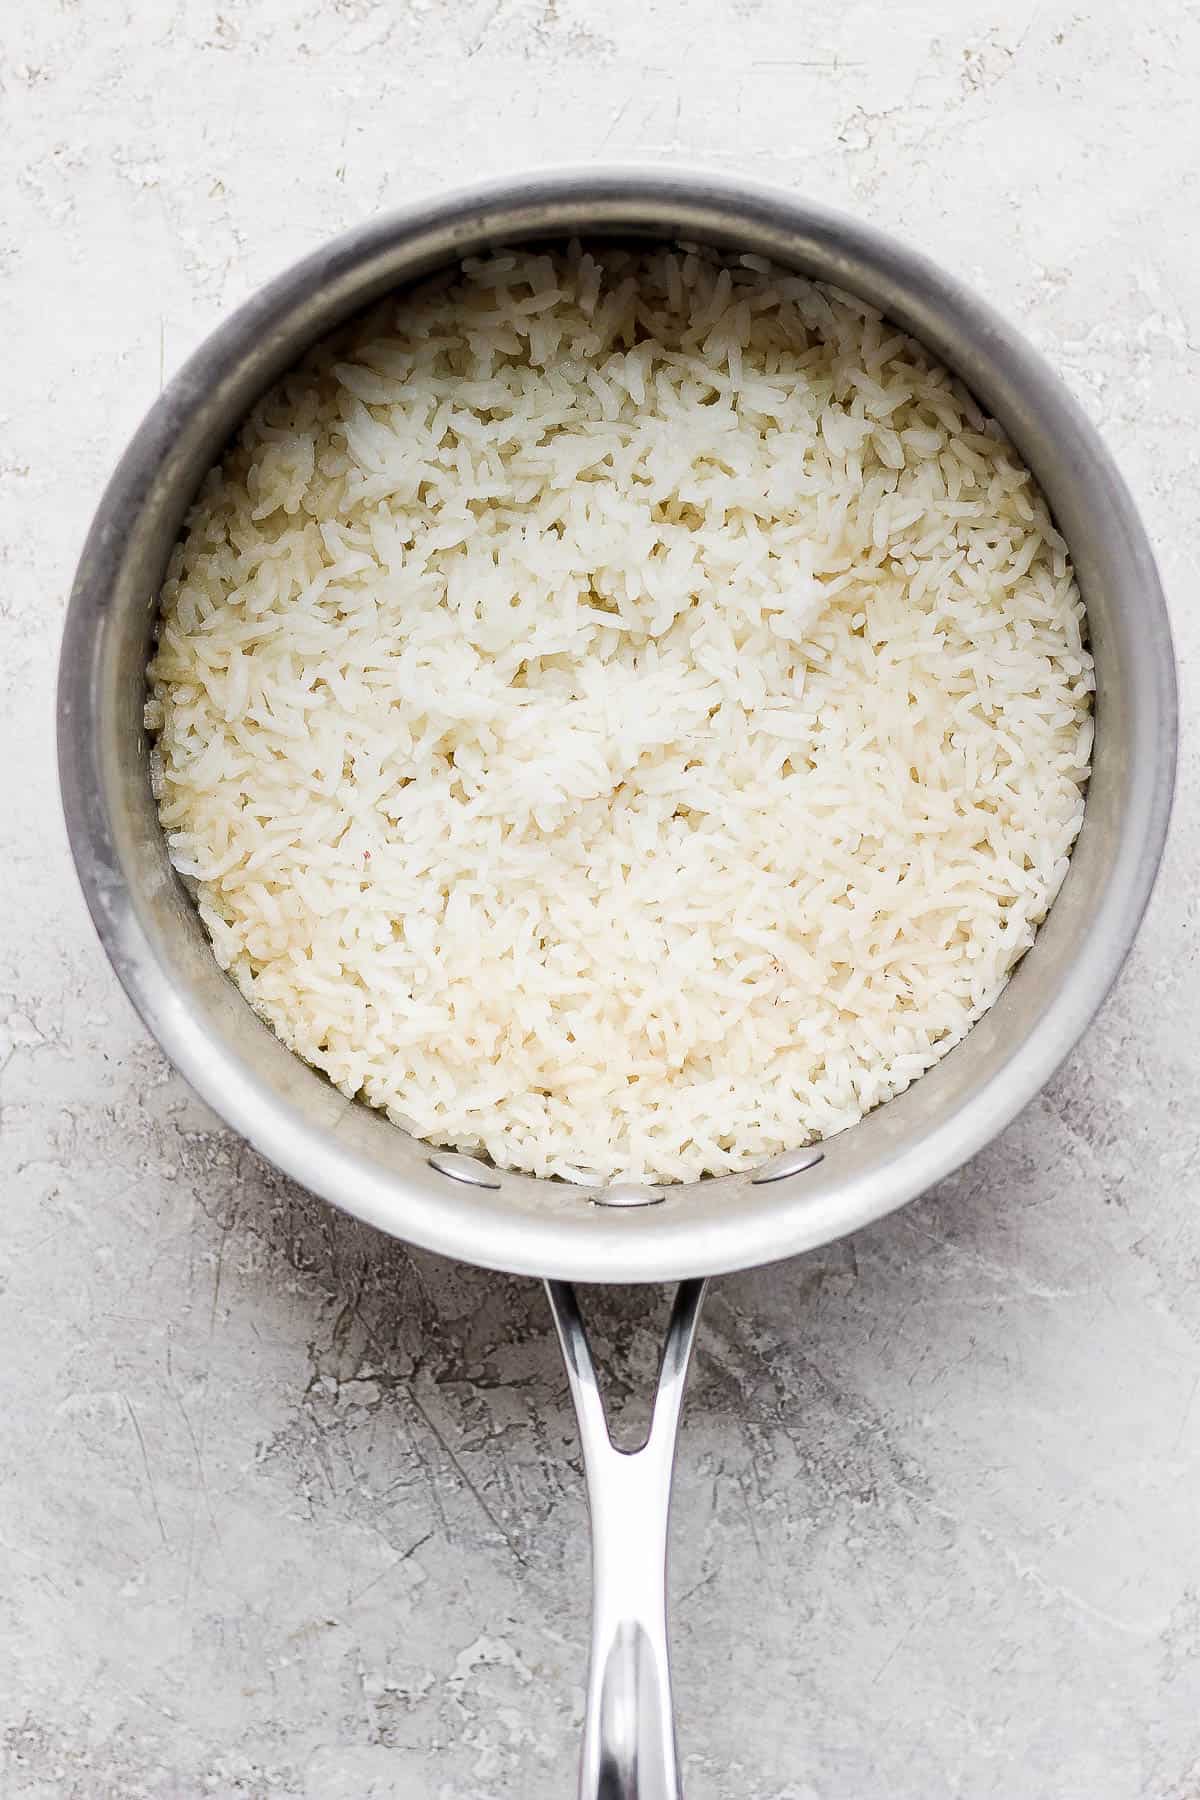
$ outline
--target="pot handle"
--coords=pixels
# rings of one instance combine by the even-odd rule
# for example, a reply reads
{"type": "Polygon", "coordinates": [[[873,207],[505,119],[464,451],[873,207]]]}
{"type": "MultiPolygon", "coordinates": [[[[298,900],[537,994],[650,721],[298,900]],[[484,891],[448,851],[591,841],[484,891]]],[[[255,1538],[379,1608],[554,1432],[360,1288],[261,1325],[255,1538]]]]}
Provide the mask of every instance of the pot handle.
{"type": "Polygon", "coordinates": [[[706,1284],[695,1279],[680,1283],[667,1330],[650,1428],[641,1448],[623,1452],[612,1443],[588,1339],[573,1285],[549,1280],[545,1285],[565,1362],[582,1444],[592,1532],[593,1608],[587,1702],[579,1780],[579,1800],[681,1800],[670,1681],[666,1604],[667,1528],[674,1455],[684,1387],[706,1284]]]}

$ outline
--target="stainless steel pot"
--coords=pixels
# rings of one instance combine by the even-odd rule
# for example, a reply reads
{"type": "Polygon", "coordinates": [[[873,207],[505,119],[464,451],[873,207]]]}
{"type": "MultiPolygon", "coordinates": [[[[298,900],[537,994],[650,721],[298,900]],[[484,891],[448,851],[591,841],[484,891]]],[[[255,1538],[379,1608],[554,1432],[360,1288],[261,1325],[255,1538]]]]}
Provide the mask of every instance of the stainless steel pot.
{"type": "Polygon", "coordinates": [[[69,607],[59,681],[59,756],[65,812],[79,875],[106,952],[143,1019],[195,1090],[262,1154],[319,1195],[390,1233],[450,1256],[547,1279],[583,1436],[593,1518],[595,1617],[581,1795],[664,1797],[679,1792],[668,1686],[663,1568],[674,1430],[705,1276],[788,1256],[836,1238],[896,1208],[972,1155],[1032,1098],[1083,1030],[1122,965],[1149,896],[1166,832],[1176,756],[1176,695],[1169,624],[1149,545],[1128,493],[1095,431],[1040,357],[988,306],[924,258],[869,228],[787,195],[695,174],[618,170],[539,174],[439,200],[361,226],[285,273],[216,330],[164,392],[130,444],[102,500],[83,553],[69,607]],[[927,345],[1004,425],[1040,481],[1073,555],[1089,615],[1098,678],[1094,771],[1072,868],[1047,923],[1001,999],[956,1050],[905,1093],[814,1153],[784,1158],[758,1172],[661,1190],[603,1192],[496,1171],[470,1158],[439,1155],[340,1093],[282,1047],[216,966],[192,905],[170,868],[149,785],[141,706],[155,600],[168,553],[203,475],[254,400],[318,337],[389,290],[483,246],[575,235],[694,239],[760,255],[863,296],[927,345]],[[650,1438],[636,1457],[613,1450],[570,1283],[681,1280],[650,1438]]]}

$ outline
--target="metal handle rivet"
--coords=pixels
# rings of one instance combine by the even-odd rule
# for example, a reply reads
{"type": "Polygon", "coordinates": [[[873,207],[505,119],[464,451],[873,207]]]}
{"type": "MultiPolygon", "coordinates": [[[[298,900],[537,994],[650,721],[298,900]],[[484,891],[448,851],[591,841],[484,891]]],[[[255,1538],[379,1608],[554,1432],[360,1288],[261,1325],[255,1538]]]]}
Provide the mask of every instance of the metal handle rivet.
{"type": "Polygon", "coordinates": [[[786,1153],[754,1175],[750,1185],[764,1185],[809,1170],[825,1159],[823,1151],[813,1146],[786,1153]]]}
{"type": "Polygon", "coordinates": [[[662,1190],[631,1182],[617,1182],[593,1195],[594,1202],[599,1205],[618,1207],[635,1207],[659,1204],[666,1198],[662,1190]]]}
{"type": "Polygon", "coordinates": [[[457,1181],[492,1190],[499,1189],[501,1184],[498,1172],[468,1155],[448,1152],[440,1152],[428,1158],[429,1166],[439,1173],[457,1181]]]}

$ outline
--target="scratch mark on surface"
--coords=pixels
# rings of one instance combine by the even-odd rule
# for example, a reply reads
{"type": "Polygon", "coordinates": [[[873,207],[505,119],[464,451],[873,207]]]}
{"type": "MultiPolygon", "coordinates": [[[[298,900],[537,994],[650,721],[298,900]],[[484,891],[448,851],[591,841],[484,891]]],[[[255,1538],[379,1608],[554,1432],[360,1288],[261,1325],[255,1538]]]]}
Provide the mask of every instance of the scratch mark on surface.
{"type": "Polygon", "coordinates": [[[427,1531],[388,1565],[361,1588],[351,1595],[347,1602],[347,1609],[353,1607],[369,1592],[400,1566],[408,1561],[416,1552],[434,1536],[433,1528],[427,1531]]]}
{"type": "Polygon", "coordinates": [[[1200,1387],[1200,1374],[1193,1382],[1185,1405],[1177,1433],[1172,1448],[1173,1455],[1179,1448],[1188,1424],[1197,1392],[1200,1387]]]}
{"type": "Polygon", "coordinates": [[[930,1598],[918,1614],[908,1622],[871,1678],[871,1686],[876,1685],[895,1659],[904,1646],[924,1621],[930,1612],[942,1597],[942,1591],[930,1598]]]}
{"type": "Polygon", "coordinates": [[[622,103],[610,120],[609,126],[597,149],[603,150],[609,143],[632,104],[632,97],[627,97],[622,103]]]}
{"type": "Polygon", "coordinates": [[[412,1451],[425,1476],[430,1500],[437,1514],[444,1534],[449,1530],[448,1520],[437,1485],[436,1471],[431,1465],[425,1453],[425,1449],[418,1437],[413,1437],[411,1444],[412,1451]]]}
{"type": "Polygon", "coordinates": [[[480,48],[503,8],[504,0],[495,0],[495,3],[485,18],[474,40],[464,52],[468,60],[474,57],[480,48]]]}
{"type": "Polygon", "coordinates": [[[1014,58],[1020,55],[1039,22],[1043,7],[1043,0],[1037,0],[1026,26],[1019,36],[1012,53],[1014,58]]]}
{"type": "Polygon", "coordinates": [[[714,1569],[697,1581],[681,1595],[677,1604],[681,1608],[697,1593],[711,1584],[715,1578],[717,1571],[714,1569]]]}
{"type": "Polygon", "coordinates": [[[217,1253],[213,1288],[208,1323],[208,1333],[210,1340],[214,1334],[216,1316],[221,1288],[224,1253],[229,1234],[236,1221],[236,1215],[232,1214],[220,1227],[220,1240],[217,1253]]]}
{"type": "Polygon", "coordinates": [[[830,59],[821,60],[817,59],[768,59],[751,62],[751,69],[800,68],[830,72],[839,72],[843,70],[860,69],[866,66],[863,62],[844,60],[835,55],[830,59]]]}
{"type": "MultiPolygon", "coordinates": [[[[177,1390],[173,1390],[176,1403],[185,1424],[191,1443],[199,1480],[199,1490],[203,1495],[213,1532],[219,1544],[221,1539],[204,1468],[201,1450],[191,1419],[177,1390]]],[[[194,1496],[189,1527],[189,1540],[185,1589],[185,1606],[190,1597],[191,1587],[194,1570],[194,1556],[196,1536],[196,1501],[194,1496]]]]}
{"type": "Polygon", "coordinates": [[[163,1544],[169,1542],[160,1510],[153,1476],[141,1427],[135,1411],[127,1394],[122,1397],[136,1436],[142,1459],[149,1493],[154,1514],[163,1544]]]}
{"type": "Polygon", "coordinates": [[[526,1559],[512,1534],[496,1515],[460,1460],[453,1448],[415,1392],[410,1387],[407,1391],[414,1406],[457,1472],[460,1478],[493,1528],[508,1546],[514,1558],[523,1569],[526,1565],[526,1559]]]}

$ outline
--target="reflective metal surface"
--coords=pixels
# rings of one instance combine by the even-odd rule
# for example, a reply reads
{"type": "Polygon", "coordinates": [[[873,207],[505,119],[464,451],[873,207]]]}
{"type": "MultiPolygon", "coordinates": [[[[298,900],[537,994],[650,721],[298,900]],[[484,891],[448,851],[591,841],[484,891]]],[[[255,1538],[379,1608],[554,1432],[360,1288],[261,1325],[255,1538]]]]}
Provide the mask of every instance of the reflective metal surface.
{"type": "Polygon", "coordinates": [[[705,1289],[702,1279],[680,1284],[668,1327],[650,1427],[644,1444],[634,1452],[620,1451],[610,1440],[603,1401],[575,1292],[569,1283],[549,1281],[546,1286],[566,1366],[583,1448],[592,1532],[593,1594],[592,1636],[578,1800],[679,1800],[680,1788],[671,1693],[666,1604],[666,1569],[668,1516],[676,1441],[684,1389],[705,1289]]]}
{"type": "Polygon", "coordinates": [[[135,437],[103,498],[80,564],[67,619],[59,686],[60,767],[65,810],[80,878],[107,952],[145,1021],[197,1092],[262,1153],[310,1189],[381,1228],[437,1251],[511,1271],[593,1281],[647,1281],[713,1273],[783,1257],[830,1240],[898,1206],[976,1151],[1034,1095],[1090,1019],[1123,962],[1149,894],[1166,830],[1175,761],[1175,681],[1167,619],[1150,548],[1129,496],[1094,429],[1038,355],[983,302],[924,258],[865,226],[789,196],[706,176],[616,170],[531,176],[372,221],[284,274],[216,331],[167,388],[135,437]],[[301,1064],[257,1019],[215,964],[191,904],[169,866],[149,787],[141,705],[155,598],[167,555],[200,480],[252,402],[316,338],[389,289],[487,244],[578,234],[692,238],[759,254],[862,295],[924,341],[1002,422],[1039,478],[1073,553],[1089,613],[1098,680],[1094,776],[1072,868],[1049,919],[1001,1000],[960,1046],[908,1091],[825,1145],[823,1161],[789,1179],[753,1185],[745,1175],[668,1189],[659,1205],[595,1206],[587,1190],[503,1173],[494,1189],[447,1177],[429,1166],[429,1150],[301,1064]]]}

